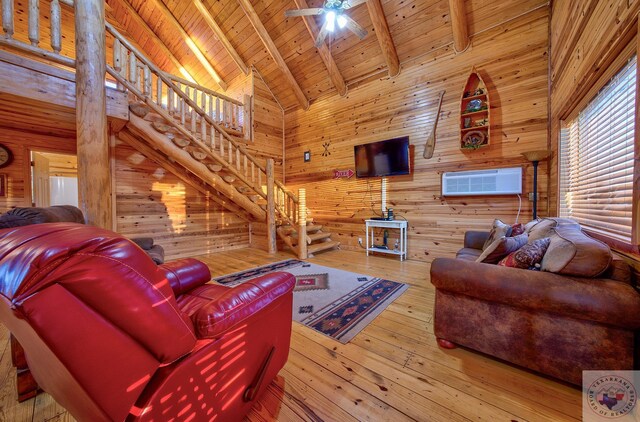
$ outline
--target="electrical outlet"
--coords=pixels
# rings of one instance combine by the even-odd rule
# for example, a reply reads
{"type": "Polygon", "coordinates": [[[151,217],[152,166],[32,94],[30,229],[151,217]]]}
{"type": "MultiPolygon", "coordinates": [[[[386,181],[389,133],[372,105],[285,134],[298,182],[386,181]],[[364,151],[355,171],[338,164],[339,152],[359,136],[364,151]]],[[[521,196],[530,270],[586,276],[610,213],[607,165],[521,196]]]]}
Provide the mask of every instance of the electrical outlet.
{"type": "MultiPolygon", "coordinates": [[[[533,201],[534,199],[534,193],[532,192],[531,191],[528,195],[528,197],[529,201],[533,201]]],[[[536,199],[538,200],[540,199],[540,195],[538,194],[536,199]]]]}
{"type": "Polygon", "coordinates": [[[358,238],[358,243],[361,244],[362,244],[362,240],[363,241],[361,237],[358,238]]]}

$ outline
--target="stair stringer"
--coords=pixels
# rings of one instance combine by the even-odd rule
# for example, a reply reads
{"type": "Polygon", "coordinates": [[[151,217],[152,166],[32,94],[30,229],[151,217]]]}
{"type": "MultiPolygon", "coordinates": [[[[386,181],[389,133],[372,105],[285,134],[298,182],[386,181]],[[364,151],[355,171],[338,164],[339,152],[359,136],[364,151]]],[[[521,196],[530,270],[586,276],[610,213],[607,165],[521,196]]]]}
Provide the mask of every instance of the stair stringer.
{"type": "Polygon", "coordinates": [[[206,165],[192,157],[189,152],[173,144],[167,136],[158,132],[152,127],[151,123],[131,113],[129,122],[125,125],[126,129],[146,142],[151,146],[177,162],[183,167],[196,176],[209,186],[217,191],[246,211],[253,217],[260,221],[266,221],[266,212],[259,205],[252,201],[245,195],[241,193],[231,184],[224,181],[223,178],[208,169],[206,165]]]}

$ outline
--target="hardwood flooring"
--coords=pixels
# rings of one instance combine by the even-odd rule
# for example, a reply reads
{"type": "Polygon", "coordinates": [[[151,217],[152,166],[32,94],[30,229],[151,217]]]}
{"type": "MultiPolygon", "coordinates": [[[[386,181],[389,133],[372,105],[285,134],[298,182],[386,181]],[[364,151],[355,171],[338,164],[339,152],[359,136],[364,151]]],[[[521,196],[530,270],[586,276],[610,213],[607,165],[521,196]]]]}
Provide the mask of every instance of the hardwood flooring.
{"type": "MultiPolygon", "coordinates": [[[[579,390],[471,351],[462,349],[444,350],[436,345],[432,324],[434,290],[429,281],[429,264],[415,261],[401,261],[389,257],[367,256],[363,252],[334,251],[321,254],[309,260],[319,264],[408,283],[411,287],[347,345],[343,345],[294,321],[289,361],[247,417],[251,421],[457,421],[467,420],[488,421],[570,421],[581,420],[581,396],[579,390]]],[[[45,393],[19,405],[16,400],[14,369],[11,365],[7,330],[0,326],[0,421],[73,421],[72,417],[45,393]]],[[[221,275],[292,257],[288,252],[272,256],[256,249],[241,249],[198,257],[209,264],[214,275],[221,275]]]]}

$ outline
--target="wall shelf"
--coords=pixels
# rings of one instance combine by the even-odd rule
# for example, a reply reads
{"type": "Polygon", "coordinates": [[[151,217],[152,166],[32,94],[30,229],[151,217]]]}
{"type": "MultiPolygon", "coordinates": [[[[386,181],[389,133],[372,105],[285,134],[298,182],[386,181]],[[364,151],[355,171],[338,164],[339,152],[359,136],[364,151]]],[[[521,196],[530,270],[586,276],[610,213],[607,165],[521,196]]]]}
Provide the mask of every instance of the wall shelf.
{"type": "Polygon", "coordinates": [[[486,146],[490,144],[490,104],[489,93],[481,75],[473,68],[468,78],[461,96],[460,105],[460,148],[464,150],[474,150],[486,146]]]}

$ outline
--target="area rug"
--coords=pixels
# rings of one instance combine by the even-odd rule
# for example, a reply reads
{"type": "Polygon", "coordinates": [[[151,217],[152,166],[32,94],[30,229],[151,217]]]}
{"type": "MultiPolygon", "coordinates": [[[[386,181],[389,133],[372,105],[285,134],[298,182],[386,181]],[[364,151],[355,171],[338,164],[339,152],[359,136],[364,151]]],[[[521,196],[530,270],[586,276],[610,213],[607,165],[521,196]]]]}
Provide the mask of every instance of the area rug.
{"type": "Polygon", "coordinates": [[[293,297],[293,319],[344,344],[348,342],[363,329],[391,303],[403,293],[409,286],[405,284],[314,264],[294,259],[283,261],[220,277],[213,279],[218,283],[229,286],[234,286],[259,276],[277,271],[286,271],[297,277],[293,297]]]}

